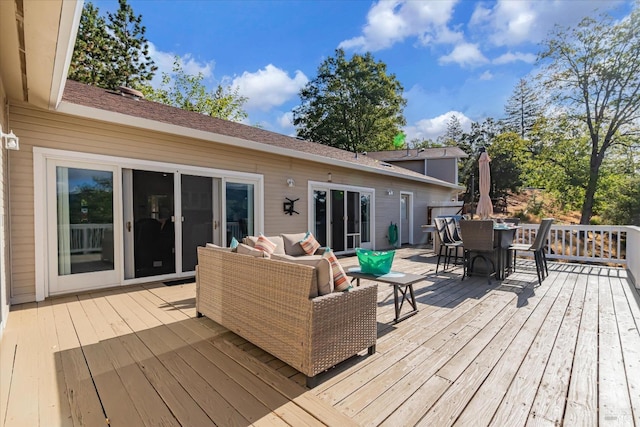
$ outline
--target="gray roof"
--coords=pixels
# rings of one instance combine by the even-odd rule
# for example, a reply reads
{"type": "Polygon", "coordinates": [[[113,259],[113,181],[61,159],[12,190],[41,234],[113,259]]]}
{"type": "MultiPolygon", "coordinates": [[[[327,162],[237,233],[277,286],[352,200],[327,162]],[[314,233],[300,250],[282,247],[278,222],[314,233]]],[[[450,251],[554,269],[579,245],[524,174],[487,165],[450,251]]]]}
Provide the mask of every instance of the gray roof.
{"type": "Polygon", "coordinates": [[[461,149],[454,146],[448,147],[426,148],[421,151],[417,149],[402,149],[386,151],[368,152],[367,156],[383,161],[404,161],[430,159],[453,158],[466,158],[469,156],[461,149]]]}
{"type": "Polygon", "coordinates": [[[129,96],[124,96],[119,92],[112,91],[68,80],[58,111],[77,114],[73,108],[69,108],[67,104],[76,105],[117,114],[109,116],[123,124],[134,126],[121,115],[177,126],[182,129],[187,129],[205,132],[210,140],[222,143],[234,144],[262,151],[273,152],[276,147],[277,152],[291,157],[317,161],[344,167],[381,173],[431,184],[458,189],[457,185],[420,174],[401,167],[395,167],[385,162],[367,155],[356,155],[351,152],[254,127],[193,112],[142,99],[135,99],[129,96]],[[218,135],[230,137],[234,142],[215,140],[218,135]]]}

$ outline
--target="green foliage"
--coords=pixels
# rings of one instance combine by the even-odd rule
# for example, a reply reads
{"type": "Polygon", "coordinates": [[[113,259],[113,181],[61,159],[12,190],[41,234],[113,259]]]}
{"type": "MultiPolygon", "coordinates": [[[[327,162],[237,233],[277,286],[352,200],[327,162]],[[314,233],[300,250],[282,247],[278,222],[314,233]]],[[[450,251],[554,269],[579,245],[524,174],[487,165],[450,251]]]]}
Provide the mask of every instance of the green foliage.
{"type": "Polygon", "coordinates": [[[111,40],[112,40],[111,61],[106,84],[112,88],[122,85],[128,87],[138,87],[145,82],[152,79],[157,68],[149,55],[148,43],[145,37],[146,28],[141,24],[142,16],[136,15],[126,0],[119,0],[119,8],[115,14],[108,12],[108,22],[107,26],[112,33],[111,40]]]}
{"type": "Polygon", "coordinates": [[[317,77],[308,83],[299,93],[302,104],[293,109],[293,121],[299,137],[316,142],[354,152],[393,149],[393,140],[406,122],[402,112],[407,101],[402,97],[403,87],[393,74],[387,74],[386,65],[381,62],[376,62],[371,54],[355,55],[348,61],[342,49],[337,49],[335,57],[329,57],[319,66],[317,77]]]}
{"type": "Polygon", "coordinates": [[[544,210],[544,204],[543,200],[539,200],[535,194],[534,193],[532,197],[527,203],[526,213],[536,216],[542,216],[542,214],[544,210]]]}
{"type": "Polygon", "coordinates": [[[512,95],[507,102],[505,109],[506,118],[504,120],[504,124],[508,130],[518,133],[522,139],[527,137],[533,128],[535,123],[541,115],[541,108],[537,93],[526,79],[520,79],[512,95]]]}
{"type": "Polygon", "coordinates": [[[585,190],[589,177],[589,141],[582,131],[582,125],[571,120],[566,116],[561,116],[552,120],[546,119],[538,122],[534,128],[531,140],[526,141],[525,147],[529,154],[529,160],[524,162],[522,167],[524,182],[529,186],[543,188],[557,200],[563,210],[577,210],[584,199],[585,190]]]}
{"type": "Polygon", "coordinates": [[[471,124],[471,129],[469,133],[463,133],[461,137],[461,141],[458,145],[469,157],[459,162],[459,182],[467,188],[464,197],[464,201],[469,202],[477,200],[478,196],[478,167],[479,147],[489,147],[491,142],[498,132],[497,124],[492,118],[488,118],[482,123],[475,122],[471,124]]]}
{"type": "Polygon", "coordinates": [[[104,87],[105,83],[106,65],[109,61],[110,41],[106,28],[105,20],[99,15],[99,11],[91,2],[87,2],[84,6],[80,21],[73,54],[68,75],[70,79],[96,86],[104,87]]]}
{"type": "Polygon", "coordinates": [[[522,185],[522,166],[525,162],[527,158],[524,140],[517,134],[513,132],[506,132],[495,136],[487,150],[491,160],[491,173],[493,193],[492,197],[501,197],[506,196],[509,192],[517,192],[522,185]]]}
{"type": "Polygon", "coordinates": [[[439,138],[440,145],[449,146],[460,146],[463,141],[464,136],[464,132],[461,124],[459,120],[456,115],[451,115],[447,123],[447,129],[444,135],[439,138]]]}
{"type": "Polygon", "coordinates": [[[606,164],[603,168],[607,173],[605,176],[604,183],[599,188],[599,200],[601,207],[600,212],[604,222],[611,224],[640,226],[640,175],[636,173],[638,165],[634,160],[633,156],[628,157],[626,151],[618,149],[618,156],[606,164]]]}
{"type": "Polygon", "coordinates": [[[215,91],[209,91],[203,83],[204,77],[202,73],[195,75],[186,74],[182,67],[182,61],[176,55],[172,74],[163,73],[161,86],[156,89],[147,84],[141,89],[146,99],[180,108],[189,111],[193,111],[223,119],[239,122],[247,118],[247,114],[242,108],[247,99],[239,94],[237,88],[225,87],[218,85],[215,91]]]}
{"type": "Polygon", "coordinates": [[[637,133],[640,108],[640,33],[637,29],[640,25],[640,11],[637,7],[626,19],[616,22],[610,16],[603,16],[598,20],[588,17],[584,19],[574,28],[556,28],[544,45],[540,58],[546,65],[541,73],[541,80],[552,101],[566,109],[571,117],[583,123],[588,133],[589,155],[588,174],[581,211],[581,224],[587,224],[594,212],[595,197],[602,164],[612,146],[624,143],[624,135],[637,133]]]}
{"type": "Polygon", "coordinates": [[[116,13],[107,13],[107,20],[99,16],[98,8],[89,2],[84,6],[73,55],[69,72],[69,78],[89,84],[110,89],[114,89],[120,86],[139,87],[152,79],[157,68],[149,54],[147,41],[145,37],[146,28],[141,24],[142,19],[141,15],[136,15],[126,0],[119,0],[119,8],[116,13]]]}
{"type": "Polygon", "coordinates": [[[85,183],[81,185],[73,192],[69,196],[69,220],[70,224],[90,223],[97,224],[106,224],[113,223],[113,192],[112,177],[107,178],[100,176],[93,176],[93,183],[85,183]],[[83,213],[83,208],[86,208],[86,213],[83,213]]]}

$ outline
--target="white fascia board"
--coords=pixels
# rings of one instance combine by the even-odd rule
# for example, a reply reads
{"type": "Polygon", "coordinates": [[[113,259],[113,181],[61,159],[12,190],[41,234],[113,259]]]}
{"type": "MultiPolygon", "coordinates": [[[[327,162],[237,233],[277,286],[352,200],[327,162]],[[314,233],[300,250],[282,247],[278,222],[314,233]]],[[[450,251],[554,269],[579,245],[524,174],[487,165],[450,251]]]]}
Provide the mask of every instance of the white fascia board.
{"type": "Polygon", "coordinates": [[[63,1],[61,9],[53,72],[49,100],[49,108],[56,109],[62,98],[69,68],[72,58],[76,39],[83,8],[83,1],[63,1]]]}
{"type": "Polygon", "coordinates": [[[464,190],[462,186],[426,176],[424,178],[404,175],[393,171],[388,171],[364,165],[359,165],[341,160],[300,151],[271,145],[241,138],[166,123],[95,108],[62,101],[56,110],[61,113],[102,121],[114,124],[123,125],[197,139],[270,153],[335,166],[395,177],[448,188],[456,190],[464,190]]]}

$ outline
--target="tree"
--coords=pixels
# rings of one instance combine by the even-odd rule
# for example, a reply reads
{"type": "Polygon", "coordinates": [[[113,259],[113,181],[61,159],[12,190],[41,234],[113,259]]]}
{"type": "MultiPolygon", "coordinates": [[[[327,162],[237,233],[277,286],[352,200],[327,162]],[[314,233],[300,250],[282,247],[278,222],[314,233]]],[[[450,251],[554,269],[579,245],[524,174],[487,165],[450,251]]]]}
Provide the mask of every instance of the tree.
{"type": "Polygon", "coordinates": [[[119,8],[116,13],[108,13],[108,22],[107,26],[111,32],[111,60],[108,64],[106,79],[107,87],[114,88],[118,86],[137,87],[152,79],[157,69],[149,54],[148,42],[145,37],[146,27],[141,25],[142,15],[136,15],[126,0],[119,0],[119,8]]]}
{"type": "Polygon", "coordinates": [[[84,5],[68,76],[74,80],[109,89],[114,89],[120,86],[139,87],[152,79],[157,68],[148,53],[148,42],[144,36],[146,29],[141,24],[141,15],[136,16],[125,0],[119,0],[119,9],[115,14],[108,13],[108,22],[99,15],[99,10],[90,1],[84,5]]]}
{"type": "Polygon", "coordinates": [[[530,139],[525,141],[528,161],[524,161],[522,165],[524,181],[530,186],[544,188],[559,202],[563,210],[574,210],[579,208],[581,203],[584,199],[584,191],[589,175],[589,160],[590,146],[589,139],[581,125],[567,115],[560,115],[553,118],[547,118],[539,120],[532,130],[530,139]]]}
{"type": "Polygon", "coordinates": [[[637,131],[640,103],[640,52],[640,32],[636,31],[640,23],[640,10],[635,9],[627,18],[615,24],[611,17],[604,16],[598,21],[592,18],[584,18],[575,29],[556,28],[544,43],[544,49],[540,56],[540,62],[546,63],[541,76],[545,88],[550,91],[553,100],[586,126],[590,142],[588,176],[581,212],[580,224],[588,224],[593,214],[594,203],[601,166],[609,149],[615,144],[623,144],[625,135],[637,131]]]}
{"type": "Polygon", "coordinates": [[[242,109],[247,98],[238,94],[238,88],[224,87],[220,85],[213,91],[208,91],[203,83],[204,75],[200,73],[196,75],[186,74],[182,67],[182,61],[177,55],[174,59],[173,74],[163,73],[160,87],[155,89],[149,85],[142,86],[142,91],[146,99],[177,107],[189,111],[193,111],[219,118],[239,122],[247,118],[247,113],[242,109]]]}
{"type": "Polygon", "coordinates": [[[90,2],[87,2],[84,7],[81,17],[72,58],[68,75],[70,79],[101,87],[105,84],[104,79],[107,64],[109,60],[109,36],[106,30],[106,24],[104,18],[100,17],[98,9],[90,2]]]}
{"type": "Polygon", "coordinates": [[[403,87],[393,74],[387,74],[386,65],[381,62],[376,62],[370,52],[363,55],[354,54],[347,62],[343,49],[337,49],[335,57],[329,57],[319,66],[317,77],[308,83],[299,93],[302,104],[293,109],[293,122],[296,127],[298,137],[320,143],[354,152],[393,149],[393,138],[401,132],[401,126],[407,124],[402,112],[407,101],[402,97],[403,87]]]}
{"type": "Polygon", "coordinates": [[[449,119],[447,123],[447,129],[444,135],[442,135],[441,139],[444,146],[458,146],[462,143],[464,132],[460,121],[457,116],[452,114],[449,119]]]}
{"type": "Polygon", "coordinates": [[[461,140],[458,145],[468,156],[466,159],[461,159],[459,163],[459,181],[468,188],[463,199],[467,202],[472,202],[475,198],[477,191],[478,164],[479,152],[479,147],[489,147],[493,139],[498,133],[497,125],[493,118],[488,117],[481,123],[472,121],[469,133],[463,133],[461,140]]]}
{"type": "Polygon", "coordinates": [[[522,166],[526,161],[527,152],[524,145],[524,141],[516,132],[507,132],[495,136],[490,146],[487,151],[491,159],[491,178],[493,191],[492,192],[493,197],[502,197],[507,195],[509,191],[516,193],[522,185],[522,166]]]}
{"type": "Polygon", "coordinates": [[[532,129],[537,119],[540,117],[541,109],[537,94],[526,79],[520,79],[513,93],[507,102],[505,109],[506,118],[504,119],[504,123],[508,130],[518,133],[522,139],[526,138],[532,129]]]}

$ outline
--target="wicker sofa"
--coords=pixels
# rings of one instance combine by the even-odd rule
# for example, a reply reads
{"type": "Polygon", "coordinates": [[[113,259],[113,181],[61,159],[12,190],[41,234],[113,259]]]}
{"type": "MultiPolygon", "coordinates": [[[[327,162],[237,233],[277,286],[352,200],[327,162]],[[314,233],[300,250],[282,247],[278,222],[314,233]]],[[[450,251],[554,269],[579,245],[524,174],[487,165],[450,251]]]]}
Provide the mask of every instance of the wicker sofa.
{"type": "Polygon", "coordinates": [[[352,289],[346,292],[338,292],[311,298],[312,290],[317,287],[317,277],[314,267],[278,260],[254,257],[219,249],[200,247],[198,251],[196,307],[198,316],[206,316],[273,355],[307,376],[307,386],[312,387],[317,383],[317,375],[365,349],[374,354],[377,334],[376,309],[377,285],[373,284],[352,289]]]}

